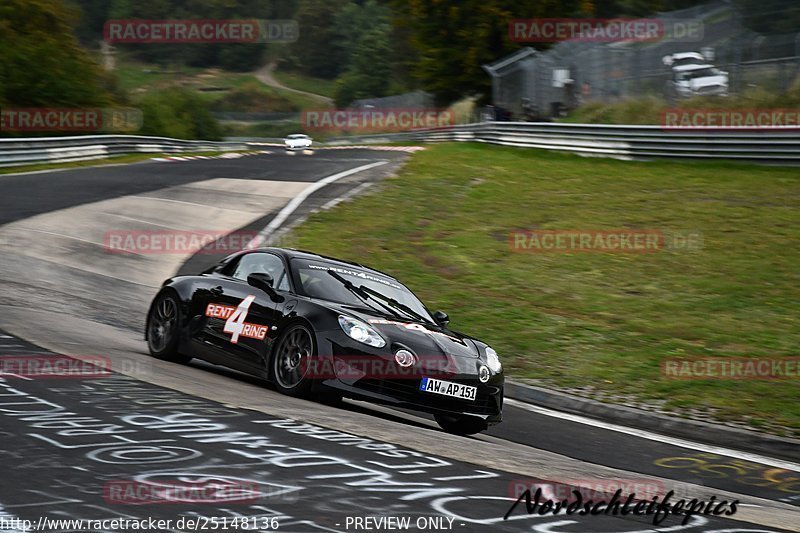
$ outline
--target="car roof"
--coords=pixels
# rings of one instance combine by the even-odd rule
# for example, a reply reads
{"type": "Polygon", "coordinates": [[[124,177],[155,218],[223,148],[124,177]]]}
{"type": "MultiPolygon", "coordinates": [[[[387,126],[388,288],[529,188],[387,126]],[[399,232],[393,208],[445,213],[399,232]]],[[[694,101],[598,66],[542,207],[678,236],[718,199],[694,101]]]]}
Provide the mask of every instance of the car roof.
{"type": "Polygon", "coordinates": [[[301,259],[323,261],[345,267],[353,268],[354,267],[368,272],[375,273],[395,281],[399,281],[394,277],[376,269],[371,268],[359,263],[344,260],[307,251],[289,248],[268,247],[250,250],[247,252],[271,252],[284,256],[287,260],[292,259],[301,259]]]}
{"type": "Polygon", "coordinates": [[[674,67],[673,70],[678,71],[682,71],[680,72],[687,71],[698,70],[708,68],[714,68],[714,66],[709,64],[689,64],[687,65],[683,65],[674,67]]]}
{"type": "Polygon", "coordinates": [[[288,138],[308,138],[309,136],[305,134],[291,134],[286,137],[288,138]]]}
{"type": "Polygon", "coordinates": [[[701,53],[693,52],[686,52],[684,53],[676,53],[671,56],[673,60],[692,59],[698,59],[705,60],[701,53]]]}

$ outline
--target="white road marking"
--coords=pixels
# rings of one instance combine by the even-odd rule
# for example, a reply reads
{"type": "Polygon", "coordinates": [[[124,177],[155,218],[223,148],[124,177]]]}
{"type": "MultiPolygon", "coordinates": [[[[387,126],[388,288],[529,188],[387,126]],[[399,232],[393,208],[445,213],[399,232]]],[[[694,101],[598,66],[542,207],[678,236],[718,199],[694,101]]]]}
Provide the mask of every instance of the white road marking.
{"type": "Polygon", "coordinates": [[[8,372],[0,372],[0,376],[9,376],[28,381],[32,381],[33,379],[27,376],[17,374],[8,372]]]}
{"type": "Polygon", "coordinates": [[[705,452],[758,463],[777,468],[800,472],[800,464],[789,462],[752,453],[738,451],[721,447],[699,443],[654,433],[647,431],[600,421],[577,415],[557,411],[529,404],[514,399],[504,399],[505,403],[535,413],[630,435],[644,439],[693,450],[705,452]]]}
{"type": "MultiPolygon", "coordinates": [[[[33,232],[50,235],[63,238],[70,239],[100,247],[105,247],[105,243],[100,243],[86,239],[55,232],[26,227],[20,227],[21,230],[33,232]]],[[[140,255],[139,253],[134,255],[140,255]]]]}
{"type": "Polygon", "coordinates": [[[359,185],[347,193],[341,196],[334,198],[319,208],[322,210],[327,210],[352,197],[357,195],[367,188],[374,184],[370,182],[366,182],[359,185]]]}
{"type": "MultiPolygon", "coordinates": [[[[148,199],[161,201],[195,206],[206,208],[213,207],[213,205],[207,204],[203,204],[178,200],[149,196],[134,195],[124,197],[126,198],[148,199]]],[[[241,211],[239,210],[228,209],[234,211],[241,211]]]]}
{"type": "Polygon", "coordinates": [[[356,173],[389,163],[389,160],[381,160],[373,163],[361,166],[338,173],[327,177],[314,183],[291,200],[262,231],[247,244],[246,249],[258,248],[275,230],[279,228],[292,213],[314,192],[340,179],[356,173]]]}
{"type": "Polygon", "coordinates": [[[175,229],[174,227],[156,223],[149,221],[114,213],[104,212],[102,214],[106,215],[120,218],[132,221],[146,224],[173,230],[175,229]]]}
{"type": "Polygon", "coordinates": [[[26,171],[11,173],[0,174],[0,180],[4,177],[27,175],[41,174],[59,172],[64,172],[74,170],[80,170],[100,168],[116,167],[127,166],[144,163],[154,160],[155,159],[145,159],[141,161],[136,161],[128,163],[117,163],[105,164],[91,165],[83,167],[65,167],[31,171],[26,171]]]}

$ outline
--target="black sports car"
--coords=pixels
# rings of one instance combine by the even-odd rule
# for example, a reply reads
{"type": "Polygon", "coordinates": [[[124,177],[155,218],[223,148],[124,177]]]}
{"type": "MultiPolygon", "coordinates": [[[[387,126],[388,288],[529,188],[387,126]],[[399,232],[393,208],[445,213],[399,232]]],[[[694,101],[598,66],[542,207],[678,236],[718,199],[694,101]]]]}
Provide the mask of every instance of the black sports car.
{"type": "Polygon", "coordinates": [[[157,358],[182,363],[194,357],[267,378],[282,393],[293,396],[324,395],[336,399],[345,396],[432,413],[443,430],[459,434],[473,434],[501,421],[504,380],[502,366],[495,351],[483,342],[447,329],[448,316],[440,311],[431,314],[418,298],[396,279],[362,265],[291,249],[267,248],[234,253],[198,276],[180,276],[166,280],[151,304],[146,323],[146,336],[150,353],[157,358]]]}

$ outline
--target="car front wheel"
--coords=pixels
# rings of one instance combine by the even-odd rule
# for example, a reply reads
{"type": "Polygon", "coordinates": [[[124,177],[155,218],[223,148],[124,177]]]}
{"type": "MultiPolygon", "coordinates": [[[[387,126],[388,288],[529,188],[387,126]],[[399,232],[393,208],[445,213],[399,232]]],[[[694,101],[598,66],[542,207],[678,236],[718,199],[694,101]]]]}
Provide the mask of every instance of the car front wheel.
{"type": "Polygon", "coordinates": [[[148,319],[147,332],[147,341],[150,354],[155,358],[171,362],[182,363],[188,362],[191,358],[179,353],[180,315],[180,306],[176,297],[169,293],[163,293],[157,297],[151,308],[148,319]]]}
{"type": "Polygon", "coordinates": [[[315,355],[315,349],[313,335],[307,327],[301,324],[292,326],[282,335],[272,356],[272,375],[277,389],[284,394],[297,397],[307,396],[312,389],[313,381],[307,374],[310,367],[309,363],[315,355]]]}

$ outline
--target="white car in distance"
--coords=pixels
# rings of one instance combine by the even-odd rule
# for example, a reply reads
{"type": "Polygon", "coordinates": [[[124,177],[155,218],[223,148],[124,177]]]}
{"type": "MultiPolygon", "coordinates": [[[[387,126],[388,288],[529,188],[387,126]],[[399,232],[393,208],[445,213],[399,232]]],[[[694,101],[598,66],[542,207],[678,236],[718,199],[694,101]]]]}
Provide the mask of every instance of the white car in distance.
{"type": "Polygon", "coordinates": [[[303,134],[292,134],[287,136],[284,140],[285,149],[288,151],[292,151],[305,150],[310,149],[312,145],[312,139],[310,136],[303,134]]]}
{"type": "Polygon", "coordinates": [[[672,68],[673,72],[672,85],[675,95],[680,97],[703,96],[728,96],[728,73],[708,64],[701,65],[692,64],[672,68]]]}
{"type": "Polygon", "coordinates": [[[703,55],[697,52],[686,52],[684,53],[676,53],[671,55],[665,56],[662,60],[665,65],[673,68],[680,67],[692,64],[705,64],[709,62],[703,55]]]}
{"type": "Polygon", "coordinates": [[[664,56],[662,60],[665,65],[671,67],[672,73],[668,86],[670,95],[684,98],[695,96],[728,96],[729,82],[728,73],[719,69],[710,63],[702,54],[695,52],[685,52],[664,56]]]}

